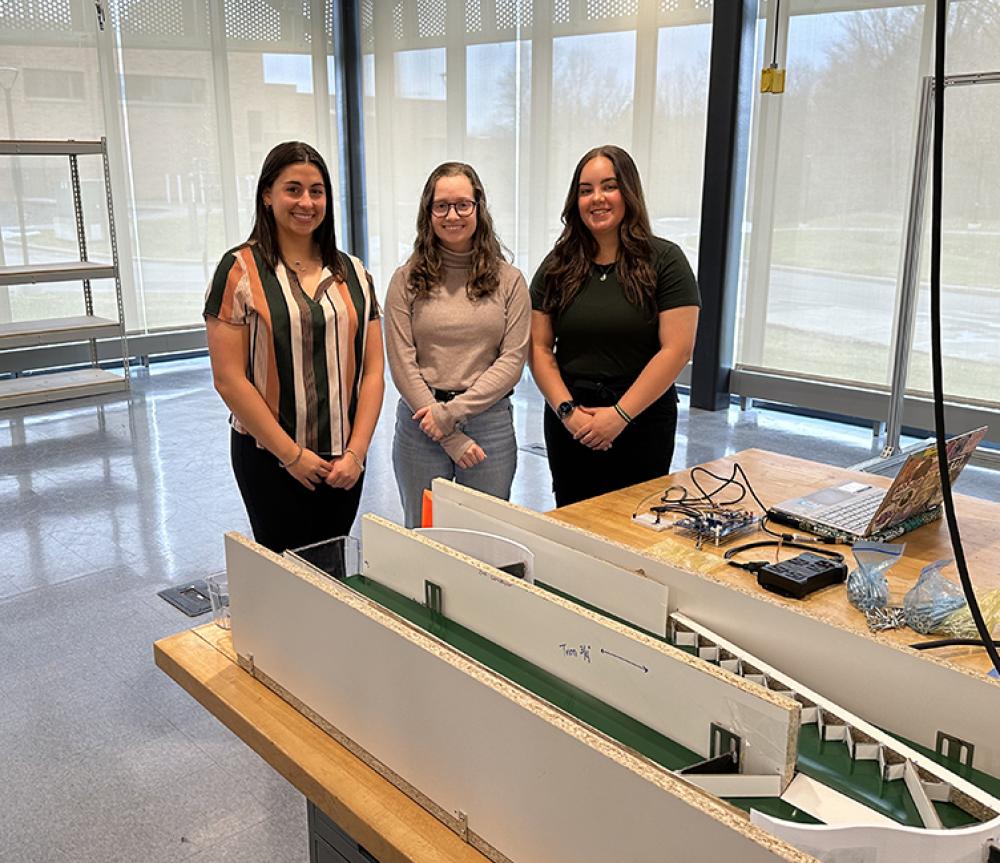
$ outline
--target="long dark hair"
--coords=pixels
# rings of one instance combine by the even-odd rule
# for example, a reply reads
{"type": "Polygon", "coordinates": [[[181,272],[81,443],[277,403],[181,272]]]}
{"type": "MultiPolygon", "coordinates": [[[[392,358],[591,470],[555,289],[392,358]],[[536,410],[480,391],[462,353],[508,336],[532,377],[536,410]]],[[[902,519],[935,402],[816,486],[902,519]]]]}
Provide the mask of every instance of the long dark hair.
{"type": "Polygon", "coordinates": [[[342,260],[336,244],[333,210],[333,190],[329,172],[325,162],[317,150],[308,144],[300,141],[290,141],[276,145],[267,155],[262,166],[256,190],[254,224],[247,242],[255,244],[266,261],[272,268],[276,268],[280,257],[276,224],[271,209],[264,204],[264,193],[269,190],[285,168],[292,164],[305,163],[313,164],[319,170],[325,187],[327,206],[323,221],[313,233],[313,239],[319,247],[322,262],[334,276],[341,279],[345,276],[342,260]]]}
{"type": "Polygon", "coordinates": [[[473,299],[489,296],[499,285],[500,264],[503,259],[503,248],[496,234],[488,208],[484,187],[478,175],[470,165],[459,162],[446,162],[435,168],[427,179],[420,198],[413,251],[408,260],[409,270],[409,286],[415,297],[426,297],[443,279],[440,247],[431,222],[431,208],[437,181],[445,177],[464,176],[471,182],[476,203],[477,226],[472,241],[472,260],[470,276],[466,288],[468,296],[473,299]]]}
{"type": "Polygon", "coordinates": [[[656,276],[653,266],[652,232],[638,171],[632,157],[622,148],[612,145],[603,145],[588,151],[576,165],[561,215],[564,228],[546,262],[542,310],[550,314],[561,314],[569,305],[591,274],[593,261],[599,251],[597,242],[582,220],[579,210],[579,186],[582,170],[588,162],[597,157],[606,157],[612,164],[626,211],[619,227],[619,246],[617,262],[618,277],[627,301],[655,317],[656,276]]]}

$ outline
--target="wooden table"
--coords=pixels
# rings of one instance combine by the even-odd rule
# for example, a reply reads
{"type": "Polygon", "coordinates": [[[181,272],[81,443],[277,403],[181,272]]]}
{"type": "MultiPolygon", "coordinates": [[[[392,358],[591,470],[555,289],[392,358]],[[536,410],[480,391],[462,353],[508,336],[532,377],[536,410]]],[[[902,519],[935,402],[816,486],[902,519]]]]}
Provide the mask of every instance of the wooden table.
{"type": "Polygon", "coordinates": [[[270,690],[237,665],[230,634],[212,623],[159,640],[153,645],[156,664],[237,735],[381,863],[488,863],[488,859],[270,690]]]}
{"type": "MultiPolygon", "coordinates": [[[[735,462],[741,464],[761,501],[770,506],[833,484],[855,481],[888,488],[892,480],[873,474],[856,472],[762,450],[751,449],[704,464],[711,472],[729,477],[735,462]]],[[[695,494],[687,469],[672,475],[551,511],[550,517],[583,528],[636,549],[645,550],[660,543],[668,533],[659,533],[632,521],[631,516],[644,497],[651,496],[646,507],[671,484],[683,485],[695,494]]],[[[956,494],[956,510],[970,572],[978,594],[1000,586],[1000,504],[956,494]]],[[[895,541],[906,544],[904,557],[889,571],[890,599],[899,602],[927,563],[953,556],[946,524],[943,518],[911,532],[895,541]]],[[[803,600],[778,600],[827,621],[834,620],[847,630],[868,633],[865,617],[849,603],[842,585],[817,592],[803,600]]],[[[992,666],[983,648],[954,647],[925,652],[928,660],[952,662],[985,674],[992,666]]],[[[711,570],[712,575],[758,589],[750,573],[730,567],[721,560],[723,552],[706,545],[703,549],[720,557],[719,566],[711,570]]],[[[935,638],[921,636],[906,628],[886,634],[896,644],[909,644],[935,638]]],[[[848,546],[823,546],[842,552],[850,565],[854,562],[848,546]]],[[[748,553],[747,559],[767,557],[768,548],[748,553]]],[[[766,535],[754,534],[742,541],[769,539],[766,535]]],[[[951,566],[945,573],[957,582],[957,571],[951,566]]]]}
{"type": "MultiPolygon", "coordinates": [[[[236,664],[230,634],[210,624],[163,639],[154,645],[155,663],[382,863],[487,863],[485,857],[236,664]]],[[[706,464],[713,472],[728,475],[735,461],[743,466],[761,499],[769,505],[835,483],[854,480],[887,487],[888,479],[758,450],[749,450],[706,464]]],[[[641,550],[660,543],[665,536],[633,523],[630,517],[641,499],[674,482],[692,487],[686,471],[553,511],[550,516],[641,550]]],[[[993,563],[1000,554],[1000,505],[958,495],[956,499],[966,552],[978,590],[1000,586],[1000,578],[993,563]]],[[[926,563],[951,555],[946,525],[940,520],[905,536],[906,556],[891,570],[890,585],[893,598],[901,598],[926,563]]],[[[833,618],[845,629],[867,635],[864,617],[849,605],[842,586],[815,593],[804,601],[778,600],[816,617],[833,618]]],[[[929,662],[953,662],[984,673],[990,666],[984,650],[972,648],[951,648],[923,654],[929,662]]],[[[753,577],[725,565],[718,551],[719,561],[712,574],[745,586],[753,577]]],[[[922,638],[908,630],[889,634],[898,643],[911,643],[922,638]]]]}

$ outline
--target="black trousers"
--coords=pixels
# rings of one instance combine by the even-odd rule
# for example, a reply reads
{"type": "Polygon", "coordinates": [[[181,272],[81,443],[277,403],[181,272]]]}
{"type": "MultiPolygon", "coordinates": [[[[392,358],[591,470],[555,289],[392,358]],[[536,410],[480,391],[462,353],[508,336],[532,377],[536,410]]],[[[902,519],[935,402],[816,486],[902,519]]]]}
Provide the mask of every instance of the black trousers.
{"type": "Polygon", "coordinates": [[[350,490],[338,489],[322,484],[310,491],[280,466],[278,459],[265,449],[258,448],[253,436],[240,434],[233,429],[231,439],[231,455],[234,474],[257,542],[278,553],[349,533],[358,511],[364,478],[364,473],[350,490]]]}
{"type": "MultiPolygon", "coordinates": [[[[677,419],[677,395],[674,386],[638,416],[622,432],[607,451],[592,450],[575,440],[554,412],[547,407],[544,414],[544,434],[557,507],[563,506],[643,482],[669,473],[674,447],[677,419]]],[[[590,407],[603,407],[615,404],[631,383],[576,381],[566,380],[575,402],[590,407]]]]}

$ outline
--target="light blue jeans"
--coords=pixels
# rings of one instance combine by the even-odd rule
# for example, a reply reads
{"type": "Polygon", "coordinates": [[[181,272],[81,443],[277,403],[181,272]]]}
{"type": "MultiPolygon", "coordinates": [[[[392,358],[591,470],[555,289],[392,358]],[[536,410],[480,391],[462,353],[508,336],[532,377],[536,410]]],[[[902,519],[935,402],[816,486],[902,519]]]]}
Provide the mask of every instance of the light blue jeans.
{"type": "Polygon", "coordinates": [[[412,417],[412,411],[401,398],[398,403],[393,444],[393,465],[403,508],[405,527],[420,527],[423,490],[430,488],[432,478],[443,477],[491,495],[505,499],[509,498],[517,461],[517,450],[513,424],[513,409],[509,398],[503,398],[486,411],[465,421],[464,430],[486,453],[486,460],[469,469],[459,468],[440,445],[425,435],[412,417]]]}

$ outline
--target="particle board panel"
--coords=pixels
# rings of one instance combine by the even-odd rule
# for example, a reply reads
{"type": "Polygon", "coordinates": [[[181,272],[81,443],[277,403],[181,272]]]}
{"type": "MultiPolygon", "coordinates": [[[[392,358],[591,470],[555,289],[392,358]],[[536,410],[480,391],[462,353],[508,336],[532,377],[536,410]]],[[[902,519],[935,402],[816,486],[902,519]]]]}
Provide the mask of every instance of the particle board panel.
{"type": "MultiPolygon", "coordinates": [[[[911,650],[903,639],[922,640],[916,633],[870,634],[861,615],[850,607],[842,588],[826,589],[802,601],[787,600],[761,589],[745,574],[721,562],[695,572],[690,553],[679,564],[673,550],[658,558],[650,547],[662,542],[662,536],[630,523],[631,512],[642,497],[686,478],[679,473],[546,514],[535,513],[435,480],[435,517],[441,504],[447,514],[453,501],[462,501],[464,527],[498,531],[494,521],[505,517],[524,532],[517,540],[531,548],[530,533],[632,571],[642,570],[647,578],[669,587],[669,610],[682,612],[866,720],[933,749],[939,730],[975,744],[975,768],[1000,776],[1000,739],[993,728],[1000,709],[1000,679],[985,676],[981,654],[978,665],[911,650]],[[858,669],[864,669],[863,685],[859,684],[858,669]]],[[[706,464],[714,472],[728,475],[737,461],[746,469],[764,501],[785,499],[830,483],[858,478],[877,484],[883,479],[762,451],[752,450],[706,464]]],[[[961,518],[977,528],[967,543],[971,565],[981,570],[1000,552],[1000,506],[957,496],[961,518]]],[[[945,556],[943,525],[936,522],[905,536],[910,576],[889,576],[894,596],[910,586],[921,562],[945,556]]],[[[992,587],[997,575],[988,573],[980,587],[992,587]]],[[[698,560],[712,560],[707,551],[698,560]]]]}
{"type": "Polygon", "coordinates": [[[235,652],[263,679],[269,679],[369,757],[372,763],[421,793],[423,803],[458,827],[469,840],[494,858],[527,863],[605,863],[609,861],[717,861],[814,863],[813,859],[750,824],[743,813],[613,743],[337,583],[234,534],[226,535],[235,652]]]}
{"type": "Polygon", "coordinates": [[[560,538],[547,535],[545,517],[540,514],[451,482],[437,479],[433,482],[434,526],[477,530],[504,536],[529,548],[535,554],[534,579],[550,586],[656,635],[666,636],[668,591],[663,584],[644,577],[642,556],[634,553],[626,563],[613,562],[563,539],[575,537],[565,531],[560,538]]]}
{"type": "Polygon", "coordinates": [[[164,638],[154,644],[155,664],[301,792],[352,835],[382,863],[488,863],[486,858],[305,716],[238,666],[229,633],[212,623],[164,638]]]}
{"type": "Polygon", "coordinates": [[[422,604],[428,579],[442,589],[442,613],[449,618],[701,755],[708,758],[712,722],[740,736],[744,742],[743,773],[781,777],[781,788],[792,780],[801,707],[796,701],[691,657],[687,653],[520,580],[423,536],[373,515],[365,515],[361,526],[365,575],[422,604]]]}

